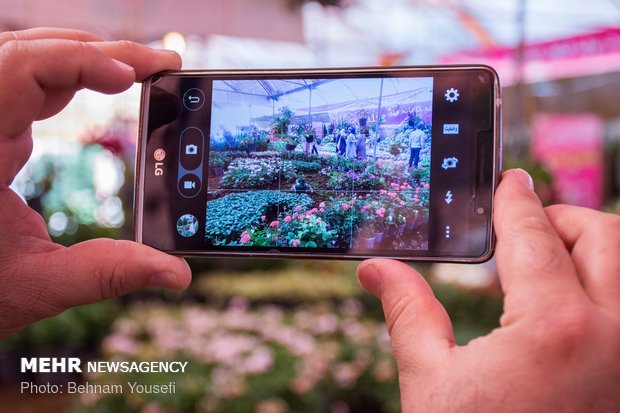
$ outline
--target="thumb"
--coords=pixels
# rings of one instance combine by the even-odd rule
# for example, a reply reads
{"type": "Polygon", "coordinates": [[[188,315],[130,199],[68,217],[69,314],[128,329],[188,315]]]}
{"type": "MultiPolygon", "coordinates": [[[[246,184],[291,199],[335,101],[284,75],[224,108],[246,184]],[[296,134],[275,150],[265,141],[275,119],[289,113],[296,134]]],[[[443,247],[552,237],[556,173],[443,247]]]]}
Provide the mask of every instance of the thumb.
{"type": "Polygon", "coordinates": [[[147,287],[163,287],[178,291],[187,288],[191,280],[191,271],[184,259],[166,254],[147,246],[130,241],[120,241],[108,239],[95,239],[54,251],[45,260],[49,267],[50,279],[54,281],[52,289],[53,297],[62,310],[72,306],[92,303],[109,298],[126,294],[147,287]]]}
{"type": "Polygon", "coordinates": [[[454,343],[454,336],[450,320],[443,306],[438,302],[429,286],[419,273],[407,265],[398,261],[385,259],[366,260],[358,267],[357,276],[361,285],[381,300],[389,333],[392,341],[393,351],[401,374],[413,374],[421,369],[435,367],[454,343]]]}

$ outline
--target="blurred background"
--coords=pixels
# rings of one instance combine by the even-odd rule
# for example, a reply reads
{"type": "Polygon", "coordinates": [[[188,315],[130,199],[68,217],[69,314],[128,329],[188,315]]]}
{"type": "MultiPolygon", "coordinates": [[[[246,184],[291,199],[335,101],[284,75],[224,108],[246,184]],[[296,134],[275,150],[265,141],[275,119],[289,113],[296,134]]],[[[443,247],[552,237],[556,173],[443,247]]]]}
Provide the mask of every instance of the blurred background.
{"type": "MultiPolygon", "coordinates": [[[[620,212],[620,1],[533,0],[322,0],[183,0],[57,0],[53,2],[0,0],[0,31],[50,25],[84,29],[111,39],[128,39],[181,53],[185,69],[310,67],[482,63],[497,68],[503,87],[504,168],[519,166],[533,174],[538,194],[545,204],[561,202],[620,212]]],[[[0,343],[0,411],[21,412],[251,412],[269,413],[300,412],[399,412],[398,384],[380,304],[358,286],[354,276],[355,262],[208,259],[191,261],[195,278],[188,292],[176,294],[153,290],[70,310],[34,325],[0,343]],[[147,377],[153,384],[177,380],[176,396],[156,395],[21,395],[19,381],[62,383],[72,380],[111,384],[133,379],[144,381],[146,376],[112,374],[93,377],[19,374],[19,357],[44,356],[77,356],[85,360],[189,360],[190,371],[181,377],[163,374],[147,377]]],[[[82,90],[60,115],[34,125],[35,145],[32,158],[12,186],[44,218],[54,240],[67,245],[95,237],[131,238],[134,159],[139,105],[139,85],[119,96],[106,96],[82,90]]],[[[417,265],[451,315],[459,343],[464,343],[497,327],[502,302],[493,261],[479,266],[417,265]]]]}

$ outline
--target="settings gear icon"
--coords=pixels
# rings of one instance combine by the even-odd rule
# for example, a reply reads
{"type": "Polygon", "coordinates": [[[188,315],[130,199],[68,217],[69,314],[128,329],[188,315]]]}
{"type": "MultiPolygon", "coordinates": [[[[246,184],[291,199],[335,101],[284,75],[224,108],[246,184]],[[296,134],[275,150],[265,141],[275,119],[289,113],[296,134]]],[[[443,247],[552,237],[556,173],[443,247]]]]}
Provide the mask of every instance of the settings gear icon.
{"type": "Polygon", "coordinates": [[[459,96],[458,90],[454,88],[451,88],[446,90],[445,97],[448,102],[452,103],[458,100],[459,96]]]}

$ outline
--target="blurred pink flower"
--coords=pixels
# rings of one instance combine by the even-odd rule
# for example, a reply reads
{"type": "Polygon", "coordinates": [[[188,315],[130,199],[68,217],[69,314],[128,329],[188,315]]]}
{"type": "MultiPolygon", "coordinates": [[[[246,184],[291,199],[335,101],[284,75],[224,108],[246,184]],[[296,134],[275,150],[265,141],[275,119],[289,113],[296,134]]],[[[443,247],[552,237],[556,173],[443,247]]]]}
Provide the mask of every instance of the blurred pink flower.
{"type": "Polygon", "coordinates": [[[292,216],[286,216],[284,219],[284,220],[286,223],[290,222],[292,218],[290,217],[292,216]]]}
{"type": "Polygon", "coordinates": [[[342,203],[342,205],[341,206],[344,211],[346,211],[351,207],[346,203],[342,203]]]}
{"type": "Polygon", "coordinates": [[[393,192],[391,192],[387,195],[389,195],[390,200],[394,200],[396,198],[397,194],[393,192]]]}
{"type": "Polygon", "coordinates": [[[321,202],[319,205],[319,208],[325,208],[326,206],[325,202],[321,202]]]}
{"type": "Polygon", "coordinates": [[[379,360],[375,366],[373,373],[373,375],[378,381],[383,382],[387,382],[393,379],[395,375],[395,368],[389,360],[379,360]]]}
{"type": "Polygon", "coordinates": [[[253,351],[248,357],[241,361],[239,368],[242,372],[247,373],[253,374],[264,373],[272,367],[274,361],[274,357],[273,353],[268,347],[260,346],[253,351]]]}
{"type": "Polygon", "coordinates": [[[261,218],[262,221],[265,221],[266,220],[266,216],[264,215],[262,215],[261,218]]]}
{"type": "Polygon", "coordinates": [[[293,239],[292,246],[294,247],[298,247],[300,245],[300,241],[299,239],[295,239],[294,241],[293,239]]]}
{"type": "Polygon", "coordinates": [[[298,394],[304,394],[311,390],[315,383],[307,377],[299,375],[293,380],[291,384],[291,390],[298,394]]]}
{"type": "Polygon", "coordinates": [[[245,244],[251,241],[252,239],[250,235],[245,231],[242,234],[241,239],[241,243],[244,244],[245,244]]]}
{"type": "Polygon", "coordinates": [[[299,205],[295,207],[296,212],[297,211],[300,211],[301,209],[301,205],[300,207],[299,205]]]}
{"type": "Polygon", "coordinates": [[[255,413],[286,413],[290,411],[288,405],[284,400],[278,399],[268,399],[270,400],[265,400],[258,402],[256,406],[255,413]]]}
{"type": "Polygon", "coordinates": [[[325,209],[324,208],[320,208],[320,212],[325,212],[325,209]]]}
{"type": "Polygon", "coordinates": [[[133,337],[129,337],[120,335],[110,335],[103,341],[102,346],[104,352],[108,353],[112,353],[126,355],[136,355],[138,352],[138,345],[136,341],[133,337]]]}
{"type": "Polygon", "coordinates": [[[270,227],[273,227],[271,228],[279,226],[280,222],[279,224],[279,221],[275,220],[277,221],[273,221],[270,223],[270,227]]]}

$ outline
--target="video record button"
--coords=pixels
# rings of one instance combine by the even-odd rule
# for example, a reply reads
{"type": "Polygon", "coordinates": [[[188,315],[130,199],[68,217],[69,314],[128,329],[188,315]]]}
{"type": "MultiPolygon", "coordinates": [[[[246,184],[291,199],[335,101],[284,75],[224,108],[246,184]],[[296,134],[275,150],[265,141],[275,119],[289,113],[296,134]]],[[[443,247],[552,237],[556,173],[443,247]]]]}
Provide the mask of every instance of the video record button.
{"type": "Polygon", "coordinates": [[[181,195],[187,198],[191,198],[196,196],[200,192],[201,188],[201,180],[197,175],[189,173],[191,174],[186,174],[181,177],[178,183],[178,188],[181,195]]]}

